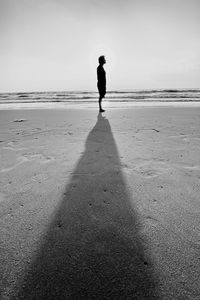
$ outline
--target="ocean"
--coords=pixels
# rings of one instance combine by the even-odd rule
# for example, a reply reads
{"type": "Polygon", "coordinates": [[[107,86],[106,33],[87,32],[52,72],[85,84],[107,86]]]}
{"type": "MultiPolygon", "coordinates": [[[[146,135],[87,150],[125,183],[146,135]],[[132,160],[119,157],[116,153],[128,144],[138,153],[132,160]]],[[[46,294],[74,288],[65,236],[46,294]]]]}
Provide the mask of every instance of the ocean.
{"type": "MultiPolygon", "coordinates": [[[[19,108],[46,107],[52,106],[55,107],[72,105],[75,107],[79,107],[81,105],[89,105],[96,104],[98,100],[98,93],[93,91],[72,91],[58,92],[34,92],[12,93],[0,93],[0,109],[11,108],[19,108]]],[[[192,103],[200,106],[200,89],[153,89],[151,90],[143,90],[121,91],[108,91],[106,95],[105,99],[103,99],[104,104],[112,106],[116,104],[125,106],[136,105],[152,105],[173,104],[177,103],[181,104],[192,103]]]]}

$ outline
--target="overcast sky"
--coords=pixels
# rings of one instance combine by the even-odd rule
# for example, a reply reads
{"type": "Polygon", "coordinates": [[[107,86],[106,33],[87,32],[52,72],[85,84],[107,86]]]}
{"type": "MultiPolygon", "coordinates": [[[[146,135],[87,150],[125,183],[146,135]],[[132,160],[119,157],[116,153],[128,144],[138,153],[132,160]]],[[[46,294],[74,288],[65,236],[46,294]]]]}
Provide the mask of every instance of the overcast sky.
{"type": "Polygon", "coordinates": [[[107,74],[107,90],[149,88],[200,88],[200,0],[194,0],[0,0],[0,92],[19,91],[88,90],[96,90],[96,70],[98,56],[104,54],[107,60],[105,67],[107,74]]]}

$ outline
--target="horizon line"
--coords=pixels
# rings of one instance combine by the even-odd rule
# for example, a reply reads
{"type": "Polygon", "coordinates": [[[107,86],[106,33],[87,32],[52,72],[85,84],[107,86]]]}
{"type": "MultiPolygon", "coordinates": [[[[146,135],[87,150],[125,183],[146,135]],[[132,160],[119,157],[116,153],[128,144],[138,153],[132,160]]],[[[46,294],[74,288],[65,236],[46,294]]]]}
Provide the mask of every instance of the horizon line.
{"type": "MultiPolygon", "coordinates": [[[[0,94],[21,94],[40,93],[79,93],[77,92],[84,93],[98,93],[98,91],[97,90],[83,89],[70,89],[66,90],[45,90],[19,91],[0,91],[0,94]]],[[[200,90],[200,87],[188,87],[186,88],[136,88],[118,89],[113,89],[107,90],[106,94],[107,93],[124,92],[128,92],[147,91],[163,91],[174,92],[182,90],[188,91],[189,90],[200,90]]]]}

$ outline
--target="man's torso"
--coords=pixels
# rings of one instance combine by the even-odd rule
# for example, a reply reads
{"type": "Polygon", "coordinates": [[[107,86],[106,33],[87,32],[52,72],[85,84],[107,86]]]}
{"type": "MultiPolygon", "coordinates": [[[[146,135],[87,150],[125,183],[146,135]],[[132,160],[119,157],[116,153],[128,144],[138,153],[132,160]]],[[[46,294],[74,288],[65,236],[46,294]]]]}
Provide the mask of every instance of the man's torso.
{"type": "Polygon", "coordinates": [[[97,78],[98,86],[103,86],[101,87],[105,86],[104,87],[106,86],[106,73],[103,67],[104,66],[99,65],[97,68],[97,78]]]}

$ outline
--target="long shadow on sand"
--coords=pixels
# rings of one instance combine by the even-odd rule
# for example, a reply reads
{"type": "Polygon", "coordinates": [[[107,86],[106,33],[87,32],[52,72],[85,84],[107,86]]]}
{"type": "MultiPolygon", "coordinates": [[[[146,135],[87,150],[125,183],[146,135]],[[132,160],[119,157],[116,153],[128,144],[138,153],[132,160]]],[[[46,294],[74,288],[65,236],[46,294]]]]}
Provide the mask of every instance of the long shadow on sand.
{"type": "Polygon", "coordinates": [[[131,198],[129,194],[121,170],[119,156],[108,119],[98,115],[97,123],[89,134],[86,141],[85,150],[77,164],[62,200],[36,258],[32,264],[29,272],[25,278],[17,297],[25,299],[157,299],[154,280],[153,269],[149,258],[145,256],[141,238],[139,234],[140,225],[135,211],[131,203],[131,198]]]}

